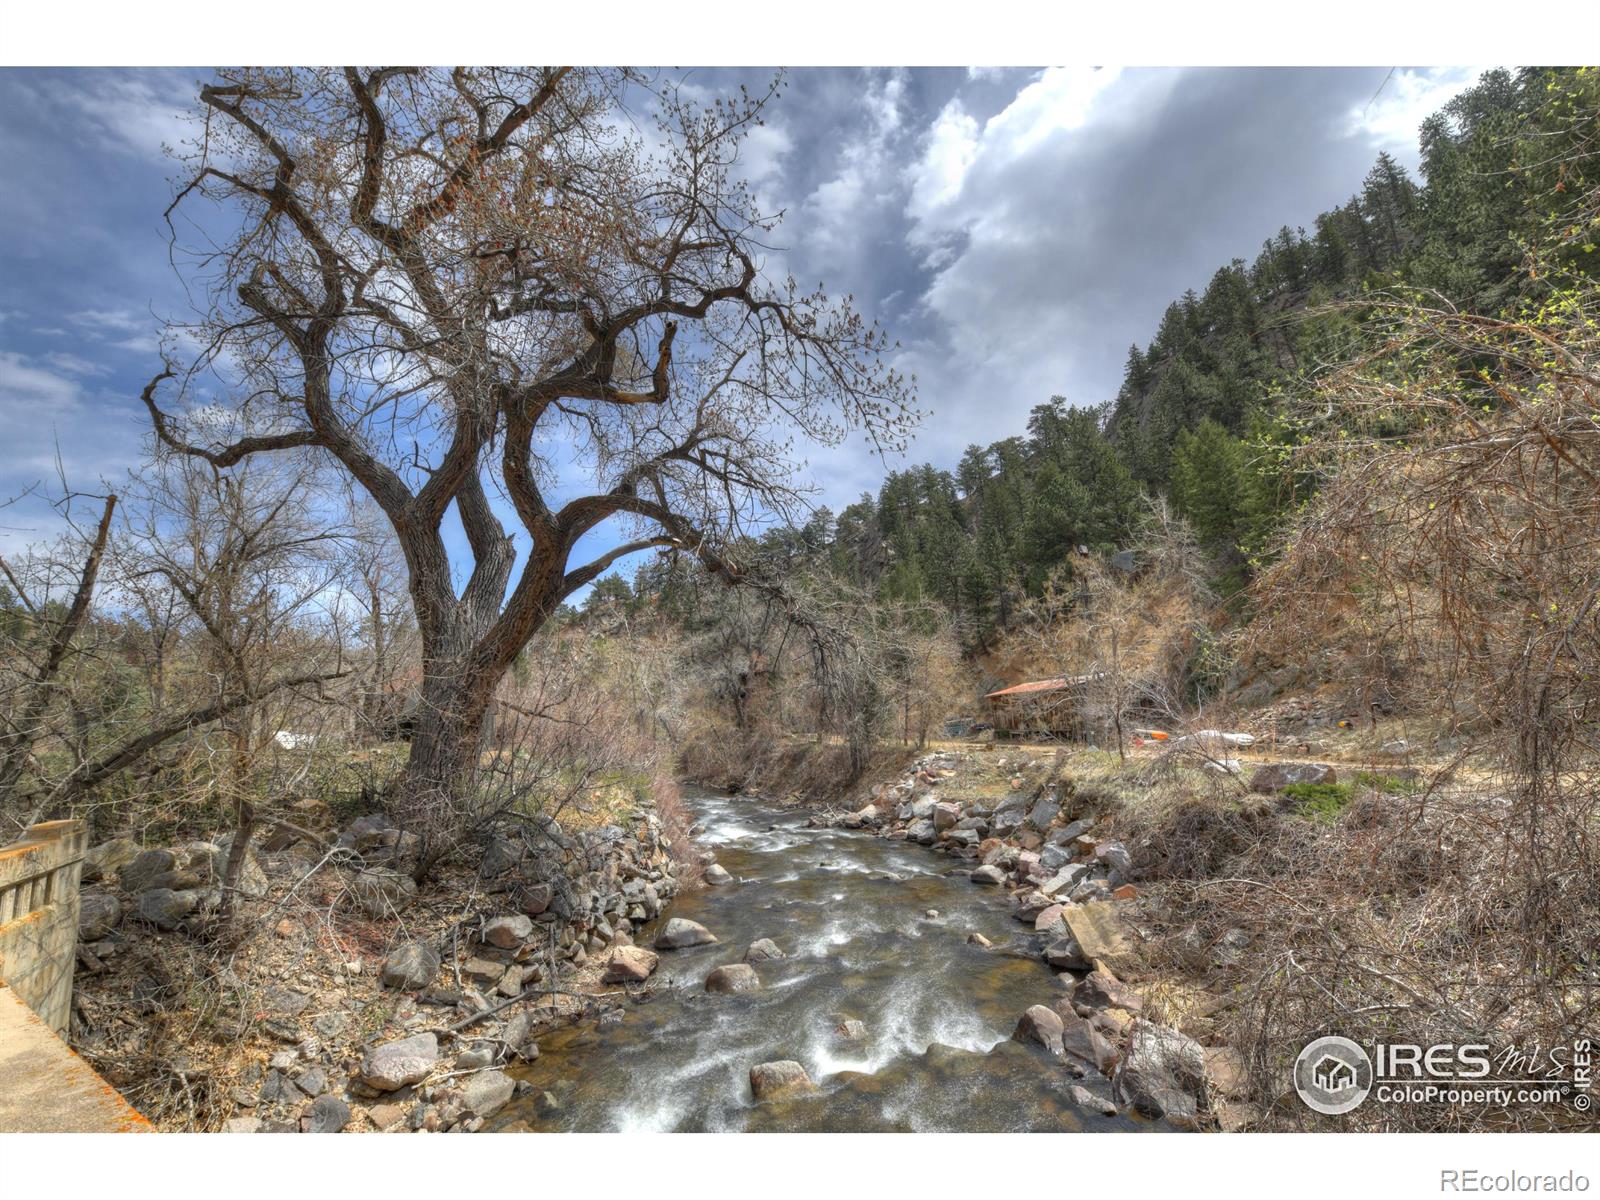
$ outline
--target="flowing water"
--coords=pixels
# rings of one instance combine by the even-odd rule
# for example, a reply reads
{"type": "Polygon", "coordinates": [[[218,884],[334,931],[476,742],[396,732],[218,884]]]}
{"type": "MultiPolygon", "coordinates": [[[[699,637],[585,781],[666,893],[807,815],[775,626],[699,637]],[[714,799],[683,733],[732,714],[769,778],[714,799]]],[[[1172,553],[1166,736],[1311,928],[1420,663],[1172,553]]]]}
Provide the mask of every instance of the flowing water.
{"type": "MultiPolygon", "coordinates": [[[[1150,1127],[1123,1117],[1108,1118],[1079,1109],[1066,1098],[1071,1076],[1040,1047],[1010,1040],[1018,1018],[1029,1005],[1058,1000],[1063,987],[1031,948],[1032,934],[1011,917],[1003,890],[971,884],[966,869],[922,847],[842,830],[806,829],[806,815],[745,797],[698,795],[688,801],[705,830],[699,837],[737,882],[679,896],[663,915],[697,920],[720,939],[716,944],[661,952],[653,996],[610,1025],[583,1024],[541,1037],[541,1057],[520,1073],[534,1090],[502,1112],[495,1125],[546,1131],[684,1130],[955,1131],[1113,1130],[1150,1127]],[[756,1104],[747,1079],[751,1065],[778,1059],[797,1059],[820,1088],[816,1095],[756,1104]],[[761,991],[708,996],[703,981],[714,966],[742,961],[751,941],[772,938],[788,958],[756,964],[761,991]],[[841,1042],[833,1031],[847,1017],[864,1022],[868,1036],[856,1043],[841,1042]],[[992,939],[992,950],[966,943],[971,931],[992,939]]],[[[1092,1073],[1083,1085],[1105,1095],[1108,1082],[1092,1073]]],[[[657,926],[641,929],[638,944],[650,946],[657,926]]]]}

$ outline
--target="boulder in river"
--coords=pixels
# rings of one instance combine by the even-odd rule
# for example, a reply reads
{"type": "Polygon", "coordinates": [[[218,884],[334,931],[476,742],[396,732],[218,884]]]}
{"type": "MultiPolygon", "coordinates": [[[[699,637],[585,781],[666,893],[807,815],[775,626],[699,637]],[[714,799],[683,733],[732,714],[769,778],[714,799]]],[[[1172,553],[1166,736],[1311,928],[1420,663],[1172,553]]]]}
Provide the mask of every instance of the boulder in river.
{"type": "Polygon", "coordinates": [[[638,946],[626,945],[613,949],[602,978],[603,983],[632,982],[643,982],[656,970],[659,960],[658,955],[650,950],[638,946]]]}
{"type": "Polygon", "coordinates": [[[761,986],[759,978],[754,968],[747,963],[724,964],[716,968],[707,976],[705,983],[705,991],[710,994],[728,994],[760,990],[761,986]]]}
{"type": "Polygon", "coordinates": [[[1012,1036],[1016,1041],[1031,1042],[1041,1045],[1058,1057],[1063,1053],[1062,1035],[1063,1023],[1059,1015],[1045,1005],[1033,1005],[1022,1015],[1012,1036]]]}
{"type": "Polygon", "coordinates": [[[786,956],[773,940],[768,938],[763,938],[752,942],[743,960],[748,963],[754,963],[782,959],[786,956]]]}
{"type": "Polygon", "coordinates": [[[724,886],[734,882],[734,877],[720,864],[713,863],[704,870],[704,879],[707,884],[713,886],[724,886]]]}
{"type": "Polygon", "coordinates": [[[852,1018],[845,1018],[833,1029],[833,1035],[836,1041],[847,1043],[857,1043],[865,1041],[867,1036],[867,1028],[862,1021],[852,1018]]]}
{"type": "Polygon", "coordinates": [[[702,925],[694,921],[683,918],[674,917],[669,919],[654,941],[655,949],[679,949],[718,942],[717,938],[702,925]]]}
{"type": "Polygon", "coordinates": [[[749,1076],[753,1095],[758,1102],[815,1092],[815,1086],[800,1063],[792,1060],[780,1060],[757,1065],[750,1069],[749,1076]]]}
{"type": "Polygon", "coordinates": [[[999,885],[1005,883],[1006,875],[999,867],[993,865],[979,866],[971,873],[970,878],[973,883],[988,885],[999,885]]]}

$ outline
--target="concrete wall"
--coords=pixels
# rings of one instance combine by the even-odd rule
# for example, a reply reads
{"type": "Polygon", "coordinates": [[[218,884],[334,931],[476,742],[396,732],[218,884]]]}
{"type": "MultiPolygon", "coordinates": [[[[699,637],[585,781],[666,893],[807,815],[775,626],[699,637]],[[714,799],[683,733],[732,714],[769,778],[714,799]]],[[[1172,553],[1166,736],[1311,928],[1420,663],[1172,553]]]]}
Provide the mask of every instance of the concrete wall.
{"type": "Polygon", "coordinates": [[[64,1035],[69,1023],[79,910],[79,883],[87,842],[87,832],[81,821],[53,821],[32,826],[19,841],[0,848],[0,979],[51,1028],[64,1035]]]}

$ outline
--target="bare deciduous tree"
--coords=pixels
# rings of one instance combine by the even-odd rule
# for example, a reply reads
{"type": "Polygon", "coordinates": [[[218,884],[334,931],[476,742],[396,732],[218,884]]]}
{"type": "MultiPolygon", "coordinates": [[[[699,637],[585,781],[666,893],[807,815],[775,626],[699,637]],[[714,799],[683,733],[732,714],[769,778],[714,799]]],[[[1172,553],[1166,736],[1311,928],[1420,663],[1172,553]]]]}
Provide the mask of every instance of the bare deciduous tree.
{"type": "Polygon", "coordinates": [[[452,810],[478,764],[484,715],[506,670],[564,599],[632,552],[655,546],[687,551],[731,578],[722,550],[752,514],[785,509],[797,494],[790,473],[792,436],[832,443],[857,428],[882,445],[898,444],[913,413],[909,384],[882,360],[883,336],[842,302],[764,277],[762,240],[774,226],[733,173],[741,140],[767,101],[743,96],[701,108],[638,77],[595,69],[232,70],[200,92],[205,125],[173,209],[210,201],[225,208],[239,231],[225,247],[204,253],[195,274],[209,286],[210,318],[193,333],[207,349],[177,377],[191,397],[209,372],[238,419],[230,436],[157,402],[168,368],[143,393],[158,434],[169,447],[225,468],[262,453],[315,447],[356,481],[384,513],[404,554],[421,647],[423,703],[394,807],[407,823],[452,810]],[[459,518],[470,553],[465,582],[455,580],[445,530],[459,518]],[[627,529],[612,548],[575,561],[580,541],[611,522],[627,529]],[[655,108],[653,144],[630,131],[629,97],[655,108]]]}

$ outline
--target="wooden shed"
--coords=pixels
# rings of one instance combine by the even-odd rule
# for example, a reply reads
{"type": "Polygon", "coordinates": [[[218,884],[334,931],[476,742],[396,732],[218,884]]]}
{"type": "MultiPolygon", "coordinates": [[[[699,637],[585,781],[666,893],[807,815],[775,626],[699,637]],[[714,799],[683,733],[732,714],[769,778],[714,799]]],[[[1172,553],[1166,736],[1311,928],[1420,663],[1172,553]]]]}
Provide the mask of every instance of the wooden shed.
{"type": "Polygon", "coordinates": [[[986,694],[985,699],[990,718],[997,735],[1015,736],[1029,734],[1063,737],[1079,737],[1083,729],[1087,686],[1093,675],[1058,677],[1021,683],[986,694]]]}

